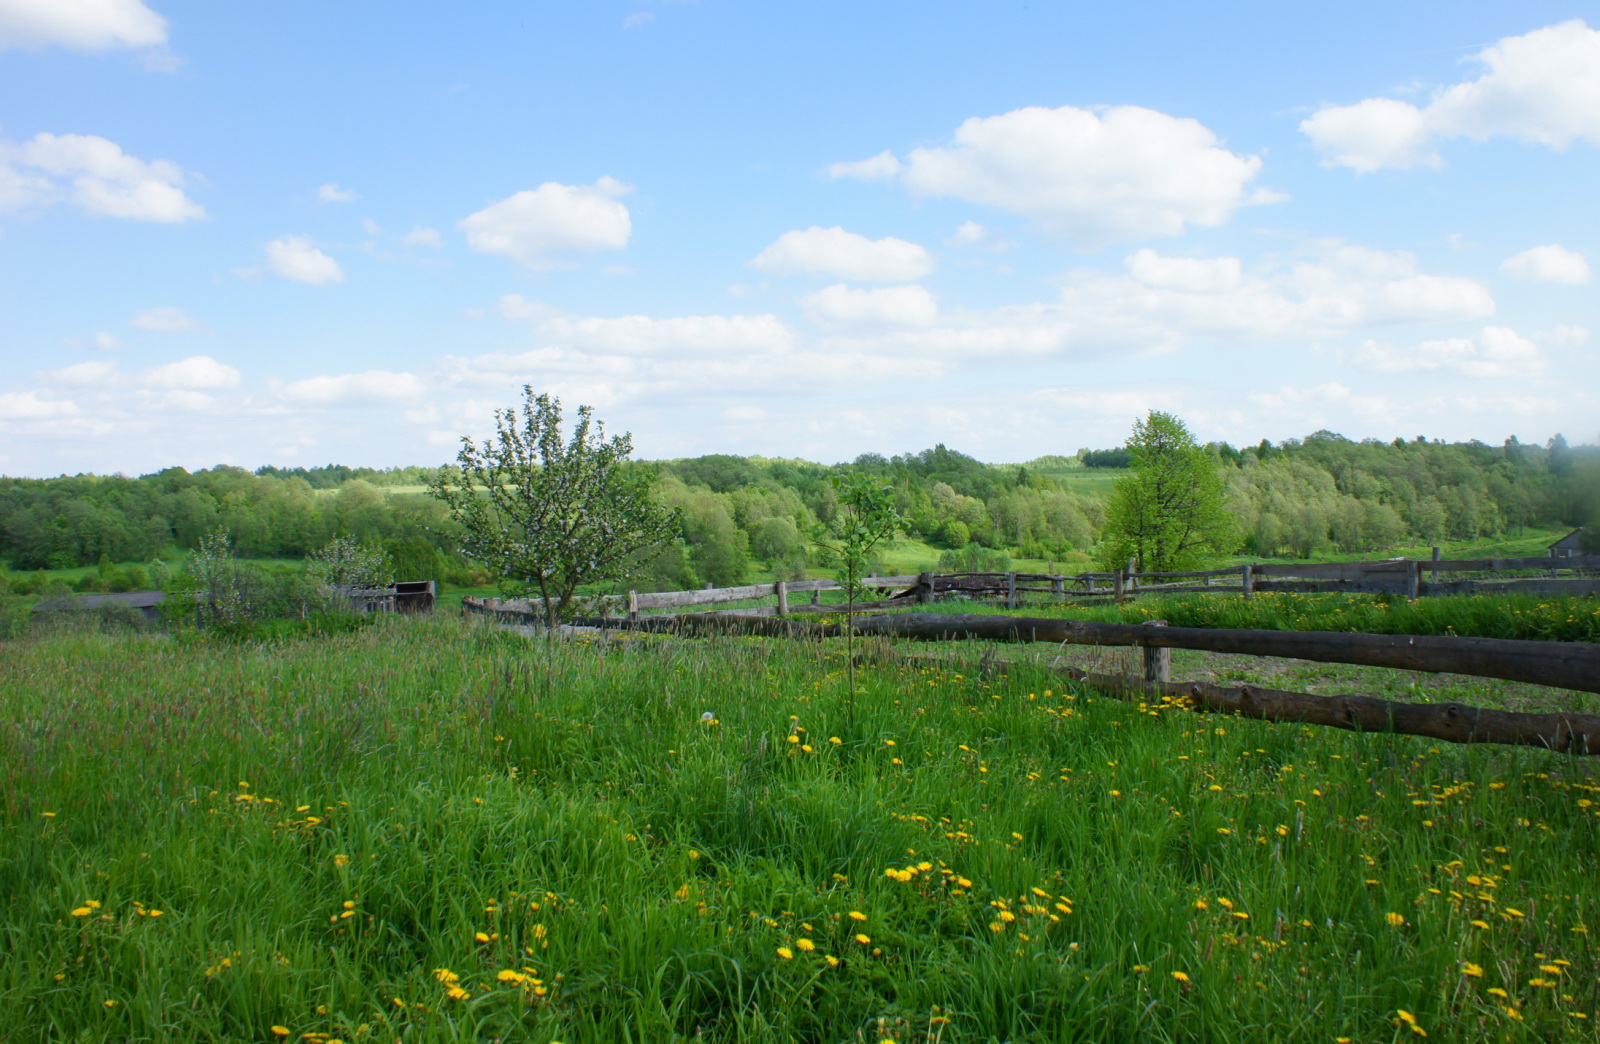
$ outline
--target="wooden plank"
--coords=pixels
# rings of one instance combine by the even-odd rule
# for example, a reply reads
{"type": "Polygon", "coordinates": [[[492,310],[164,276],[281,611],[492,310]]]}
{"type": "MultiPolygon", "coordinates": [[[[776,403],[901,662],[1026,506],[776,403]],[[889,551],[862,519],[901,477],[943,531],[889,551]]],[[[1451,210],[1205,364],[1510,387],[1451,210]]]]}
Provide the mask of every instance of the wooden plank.
{"type": "Polygon", "coordinates": [[[1583,642],[1549,642],[1443,636],[1403,636],[1354,633],[1160,627],[1009,616],[910,614],[870,616],[857,622],[859,633],[933,640],[978,639],[1114,646],[1156,646],[1367,665],[1430,672],[1448,672],[1540,684],[1586,692],[1600,692],[1600,644],[1583,642]]]}
{"type": "Polygon", "coordinates": [[[1600,595],[1600,579],[1575,577],[1567,578],[1547,578],[1496,581],[1486,580],[1445,581],[1422,585],[1421,593],[1425,596],[1444,596],[1458,594],[1506,593],[1540,596],[1581,597],[1600,595]]]}
{"type": "Polygon", "coordinates": [[[1499,559],[1469,560],[1443,560],[1427,563],[1427,569],[1445,571],[1488,571],[1600,569],[1600,554],[1566,558],[1534,557],[1499,559]]]}
{"type": "Polygon", "coordinates": [[[1403,574],[1413,566],[1409,559],[1377,562],[1307,563],[1252,563],[1252,571],[1255,576],[1295,577],[1308,579],[1353,580],[1365,579],[1374,574],[1394,573],[1403,574]]]}

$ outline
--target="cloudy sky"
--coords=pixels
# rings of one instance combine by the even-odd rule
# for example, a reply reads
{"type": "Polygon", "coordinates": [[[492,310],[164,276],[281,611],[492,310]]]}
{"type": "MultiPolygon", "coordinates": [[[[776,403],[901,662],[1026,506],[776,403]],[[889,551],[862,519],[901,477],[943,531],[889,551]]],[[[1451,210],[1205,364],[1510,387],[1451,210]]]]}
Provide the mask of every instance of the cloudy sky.
{"type": "Polygon", "coordinates": [[[630,432],[645,459],[724,452],[837,460],[944,444],[995,462],[1118,444],[1148,408],[1177,412],[1201,438],[1250,443],[1332,429],[1350,437],[1600,438],[1600,2],[1175,3],[759,2],[755,0],[417,3],[170,0],[0,0],[0,475],[154,471],[164,466],[441,463],[531,383],[630,432]]]}

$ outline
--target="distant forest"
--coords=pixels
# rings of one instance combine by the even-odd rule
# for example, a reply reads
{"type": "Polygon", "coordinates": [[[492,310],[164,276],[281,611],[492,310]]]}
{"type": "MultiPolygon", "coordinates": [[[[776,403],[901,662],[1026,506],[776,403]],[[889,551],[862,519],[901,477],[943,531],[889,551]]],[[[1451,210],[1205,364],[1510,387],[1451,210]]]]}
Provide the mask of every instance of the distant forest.
{"type": "MultiPolygon", "coordinates": [[[[1107,480],[1129,461],[1126,449],[1090,450],[1013,465],[989,465],[942,446],[893,458],[870,453],[842,465],[722,455],[635,465],[653,470],[660,496],[682,516],[679,538],[639,567],[641,590],[741,583],[757,564],[777,575],[796,575],[811,562],[807,532],[837,509],[830,476],[839,471],[868,471],[892,482],[911,536],[950,552],[987,550],[1027,558],[1068,560],[1093,548],[1099,536],[1107,480]]],[[[384,545],[402,576],[429,576],[463,584],[487,582],[483,569],[458,554],[453,523],[438,502],[417,490],[434,472],[426,467],[373,470],[331,465],[306,469],[218,467],[193,473],[175,467],[139,478],[82,475],[49,479],[0,478],[0,561],[19,571],[169,559],[217,529],[229,533],[241,557],[299,559],[341,534],[384,545]]],[[[1600,447],[1572,447],[1559,435],[1544,446],[1427,441],[1356,442],[1323,430],[1305,438],[1238,449],[1221,443],[1209,445],[1240,523],[1240,553],[1263,557],[1304,557],[1323,551],[1378,554],[1395,547],[1508,534],[1528,525],[1600,525],[1600,447]]]]}

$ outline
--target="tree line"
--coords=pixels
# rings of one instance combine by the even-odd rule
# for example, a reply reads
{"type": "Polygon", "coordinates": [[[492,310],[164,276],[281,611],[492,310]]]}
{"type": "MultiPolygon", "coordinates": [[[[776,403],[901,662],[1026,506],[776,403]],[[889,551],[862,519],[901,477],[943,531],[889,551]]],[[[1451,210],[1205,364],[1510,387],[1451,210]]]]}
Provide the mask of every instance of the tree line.
{"type": "MultiPolygon", "coordinates": [[[[887,457],[869,452],[846,464],[724,455],[651,463],[627,462],[677,516],[670,534],[636,564],[634,583],[642,590],[738,585],[757,570],[794,577],[816,564],[813,534],[841,511],[834,476],[868,475],[888,484],[905,533],[943,552],[948,567],[998,565],[1009,556],[1081,563],[1105,541],[1107,494],[1074,479],[1130,459],[1127,447],[1042,457],[1024,464],[993,466],[939,444],[920,452],[887,457]]],[[[175,467],[140,477],[82,475],[47,479],[0,478],[0,558],[13,572],[101,565],[102,580],[116,583],[109,562],[151,562],[197,548],[208,533],[226,533],[240,557],[302,559],[343,535],[388,551],[398,577],[431,577],[459,584],[485,583],[489,574],[463,549],[463,532],[443,503],[417,488],[438,477],[438,468],[354,469],[333,465],[304,469],[217,467],[193,473],[175,467]]],[[[1262,557],[1311,555],[1319,552],[1378,553],[1394,547],[1508,534],[1530,525],[1600,526],[1600,448],[1570,445],[1559,436],[1544,445],[1427,440],[1355,441],[1324,430],[1303,438],[1239,448],[1218,442],[1202,448],[1237,523],[1237,552],[1262,557]]]]}

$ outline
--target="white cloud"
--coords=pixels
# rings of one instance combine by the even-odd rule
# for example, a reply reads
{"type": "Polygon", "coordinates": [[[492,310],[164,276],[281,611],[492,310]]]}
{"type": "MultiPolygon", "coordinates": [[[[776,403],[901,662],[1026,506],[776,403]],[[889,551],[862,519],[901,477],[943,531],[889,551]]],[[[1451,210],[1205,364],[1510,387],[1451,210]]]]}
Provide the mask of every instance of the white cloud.
{"type": "Polygon", "coordinates": [[[865,282],[904,282],[920,278],[934,269],[933,256],[921,245],[892,237],[875,240],[835,227],[813,226],[809,229],[786,232],[753,259],[751,266],[779,274],[812,273],[865,282]]]}
{"type": "Polygon", "coordinates": [[[660,319],[639,315],[610,318],[552,318],[540,326],[541,339],[591,350],[632,354],[736,354],[788,352],[795,344],[795,332],[774,315],[732,316],[715,315],[674,317],[660,319]]]}
{"type": "Polygon", "coordinates": [[[183,192],[184,172],[167,160],[144,161],[123,152],[119,145],[99,136],[42,133],[23,143],[0,141],[0,210],[47,205],[66,199],[91,213],[127,219],[173,223],[204,217],[206,211],[183,192]]]}
{"type": "Polygon", "coordinates": [[[1393,99],[1373,98],[1351,106],[1328,106],[1300,124],[1327,162],[1361,171],[1441,164],[1431,145],[1436,138],[1464,138],[1481,141],[1494,137],[1508,137],[1564,149],[1577,139],[1600,145],[1600,32],[1589,28],[1582,20],[1573,20],[1502,39],[1470,58],[1487,69],[1480,78],[1438,90],[1424,108],[1393,99]]]}
{"type": "Polygon", "coordinates": [[[283,388],[283,396],[291,401],[316,406],[331,406],[351,404],[381,404],[412,401],[420,398],[428,389],[428,384],[412,373],[373,370],[365,372],[333,376],[319,376],[292,382],[283,388]]]}
{"type": "Polygon", "coordinates": [[[167,38],[166,21],[138,0],[0,0],[0,49],[15,48],[32,50],[54,45],[82,51],[154,47],[164,44],[167,38]]]}
{"type": "Polygon", "coordinates": [[[960,225],[949,241],[955,245],[967,246],[980,244],[990,239],[992,235],[987,228],[977,222],[969,220],[960,225]]]}
{"type": "Polygon", "coordinates": [[[1148,350],[1172,350],[1192,337],[1310,339],[1342,332],[1396,324],[1483,319],[1495,312],[1495,302],[1486,287],[1471,279],[1418,273],[1414,257],[1404,253],[1379,251],[1350,244],[1324,241],[1311,244],[1300,255],[1279,259],[1248,273],[1236,257],[1202,259],[1167,257],[1146,248],[1126,258],[1127,275],[1088,273],[1074,278],[1063,290],[1062,303],[1079,339],[1130,346],[1142,343],[1148,350]]]}
{"type": "Polygon", "coordinates": [[[95,346],[102,350],[117,350],[123,347],[121,340],[111,333],[104,331],[97,331],[94,336],[95,346]]]}
{"type": "Polygon", "coordinates": [[[651,12],[637,12],[629,15],[624,19],[623,28],[627,30],[641,28],[653,22],[657,16],[651,12]]]}
{"type": "Polygon", "coordinates": [[[428,227],[417,225],[405,236],[403,242],[408,245],[423,246],[438,249],[443,248],[443,240],[438,230],[428,227]]]}
{"type": "Polygon", "coordinates": [[[224,389],[238,387],[243,380],[239,371],[208,356],[196,355],[146,371],[143,377],[143,382],[153,387],[186,391],[224,389]]]}
{"type": "Polygon", "coordinates": [[[1590,335],[1590,331],[1587,327],[1572,325],[1562,324],[1557,326],[1547,339],[1547,343],[1560,347],[1580,346],[1588,342],[1590,335]]]}
{"type": "Polygon", "coordinates": [[[496,306],[496,310],[503,318],[514,321],[538,321],[548,319],[560,314],[558,309],[544,302],[525,298],[521,294],[512,293],[503,296],[496,306]]]}
{"type": "Polygon", "coordinates": [[[70,400],[42,398],[34,391],[0,393],[0,420],[8,421],[53,419],[77,415],[80,411],[77,405],[70,400]]]}
{"type": "Polygon", "coordinates": [[[267,263],[275,273],[285,279],[315,286],[343,282],[346,276],[338,262],[317,248],[309,236],[288,236],[266,244],[267,263]]]}
{"type": "Polygon", "coordinates": [[[1590,266],[1583,255],[1554,244],[1533,247],[1508,258],[1500,266],[1500,272],[1517,279],[1551,282],[1572,285],[1587,284],[1591,277],[1590,266]]]}
{"type": "Polygon", "coordinates": [[[564,256],[625,248],[631,236],[631,220],[627,207],[616,198],[632,191],[632,187],[609,177],[601,177],[593,186],[571,186],[549,181],[536,189],[521,191],[458,222],[472,249],[485,253],[502,255],[539,270],[560,265],[564,256]]]}
{"type": "Polygon", "coordinates": [[[1323,108],[1300,124],[1300,128],[1326,157],[1324,163],[1329,166],[1343,165],[1362,173],[1368,173],[1385,167],[1403,169],[1419,166],[1442,166],[1443,161],[1433,149],[1432,138],[1423,111],[1405,101],[1383,98],[1371,98],[1350,106],[1323,108]]]}
{"type": "Polygon", "coordinates": [[[1427,340],[1410,349],[1375,341],[1365,342],[1355,355],[1355,362],[1362,367],[1386,373],[1435,372],[1454,373],[1469,377],[1504,379],[1540,375],[1546,370],[1546,361],[1535,344],[1507,327],[1485,326],[1476,337],[1427,340]]]}
{"type": "Polygon", "coordinates": [[[324,203],[337,203],[353,201],[360,198],[359,193],[353,190],[342,188],[335,183],[327,183],[320,186],[317,192],[318,201],[324,203]]]}
{"type": "Polygon", "coordinates": [[[103,386],[115,379],[118,374],[117,364],[109,360],[91,360],[67,366],[59,370],[49,371],[39,375],[50,383],[84,386],[103,386]]]}
{"type": "Polygon", "coordinates": [[[131,325],[142,330],[165,333],[177,333],[193,331],[199,328],[201,324],[176,307],[156,307],[141,310],[132,321],[131,325]]]}
{"type": "Polygon", "coordinates": [[[839,284],[824,288],[800,300],[814,321],[827,325],[930,326],[938,319],[938,307],[934,296],[922,286],[908,286],[859,289],[839,284]]]}
{"type": "Polygon", "coordinates": [[[962,122],[950,145],[914,149],[902,163],[887,154],[856,164],[836,164],[837,176],[896,177],[915,196],[956,198],[1025,215],[1070,245],[1089,249],[1114,242],[1180,234],[1187,225],[1220,226],[1242,205],[1282,198],[1267,192],[1246,193],[1262,164],[1258,157],[1236,155],[1220,145],[1215,134],[1200,122],[1130,105],[1095,111],[1067,106],[1055,109],[1032,107],[962,122]]]}
{"type": "Polygon", "coordinates": [[[900,160],[888,149],[865,160],[832,163],[827,166],[826,173],[829,178],[835,180],[843,178],[871,181],[880,180],[885,181],[892,180],[902,172],[903,166],[900,160]]]}

